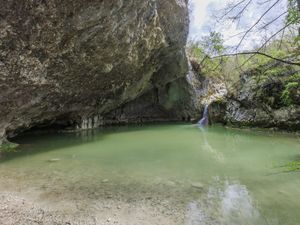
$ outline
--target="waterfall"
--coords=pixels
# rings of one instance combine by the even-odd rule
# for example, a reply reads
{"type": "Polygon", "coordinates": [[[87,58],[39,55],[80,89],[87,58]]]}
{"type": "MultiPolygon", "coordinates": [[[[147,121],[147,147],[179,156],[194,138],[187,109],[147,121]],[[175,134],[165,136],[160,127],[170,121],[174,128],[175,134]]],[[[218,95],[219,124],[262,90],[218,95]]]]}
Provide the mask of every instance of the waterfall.
{"type": "Polygon", "coordinates": [[[203,127],[208,125],[208,105],[205,105],[203,115],[201,119],[198,123],[201,127],[203,127]]]}

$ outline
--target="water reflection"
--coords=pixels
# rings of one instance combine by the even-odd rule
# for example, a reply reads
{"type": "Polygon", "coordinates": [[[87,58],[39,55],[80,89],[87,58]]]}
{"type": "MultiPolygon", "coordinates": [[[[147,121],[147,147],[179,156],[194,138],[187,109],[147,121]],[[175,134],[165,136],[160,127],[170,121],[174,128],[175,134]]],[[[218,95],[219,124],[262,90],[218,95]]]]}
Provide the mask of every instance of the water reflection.
{"type": "Polygon", "coordinates": [[[192,201],[187,205],[186,220],[186,225],[239,225],[268,224],[263,219],[260,214],[255,205],[246,186],[242,185],[237,182],[228,182],[230,181],[221,182],[217,179],[208,189],[199,200],[192,201]]]}
{"type": "Polygon", "coordinates": [[[85,130],[79,130],[79,131],[75,133],[77,137],[81,139],[81,141],[86,142],[94,141],[97,137],[98,138],[96,134],[100,135],[99,134],[99,130],[92,129],[89,129],[85,130]]]}
{"type": "Polygon", "coordinates": [[[216,161],[224,163],[224,155],[216,149],[211,146],[208,140],[207,133],[207,132],[206,128],[202,126],[197,126],[201,132],[201,149],[206,151],[210,153],[216,161]]]}

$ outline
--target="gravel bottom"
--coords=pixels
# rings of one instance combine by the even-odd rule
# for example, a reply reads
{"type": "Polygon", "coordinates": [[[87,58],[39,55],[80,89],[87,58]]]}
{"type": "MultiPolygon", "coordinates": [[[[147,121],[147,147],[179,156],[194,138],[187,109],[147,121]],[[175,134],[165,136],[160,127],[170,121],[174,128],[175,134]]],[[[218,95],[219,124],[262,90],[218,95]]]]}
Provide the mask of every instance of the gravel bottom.
{"type": "Polygon", "coordinates": [[[85,224],[92,225],[171,225],[184,224],[184,213],[181,209],[171,205],[166,202],[161,202],[152,199],[148,199],[132,202],[125,202],[118,200],[111,199],[97,200],[91,204],[86,205],[73,202],[68,202],[62,201],[61,203],[49,204],[45,202],[34,201],[17,193],[1,192],[0,195],[0,225],[35,225],[39,224],[48,225],[83,225],[85,224]]]}

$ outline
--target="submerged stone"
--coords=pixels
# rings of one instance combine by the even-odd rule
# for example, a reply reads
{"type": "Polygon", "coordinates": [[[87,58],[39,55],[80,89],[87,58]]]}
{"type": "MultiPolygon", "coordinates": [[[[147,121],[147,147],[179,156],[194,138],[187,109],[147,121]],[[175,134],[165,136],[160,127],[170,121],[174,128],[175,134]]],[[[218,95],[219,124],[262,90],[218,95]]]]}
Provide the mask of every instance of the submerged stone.
{"type": "Polygon", "coordinates": [[[204,185],[202,183],[198,182],[195,182],[190,185],[194,188],[201,189],[205,188],[204,187],[204,185]]]}
{"type": "Polygon", "coordinates": [[[58,158],[55,158],[47,160],[47,162],[58,162],[62,160],[58,158]]]}

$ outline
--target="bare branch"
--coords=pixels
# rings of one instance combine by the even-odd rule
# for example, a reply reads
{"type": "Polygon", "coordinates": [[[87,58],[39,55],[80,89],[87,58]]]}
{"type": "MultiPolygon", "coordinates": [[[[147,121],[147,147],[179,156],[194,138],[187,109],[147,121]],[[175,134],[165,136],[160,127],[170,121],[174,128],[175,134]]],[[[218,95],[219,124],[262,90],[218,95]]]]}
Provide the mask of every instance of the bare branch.
{"type": "Polygon", "coordinates": [[[280,41],[278,47],[280,49],[282,45],[283,40],[285,32],[285,28],[282,33],[282,35],[280,39],[280,41]]]}
{"type": "Polygon", "coordinates": [[[258,4],[262,5],[268,3],[272,1],[273,0],[267,0],[263,2],[259,2],[258,4]]]}
{"type": "Polygon", "coordinates": [[[272,6],[267,9],[269,10],[266,10],[256,22],[246,31],[239,43],[236,48],[236,50],[238,49],[247,35],[264,17],[274,6],[278,4],[281,0],[277,0],[272,6]]]}
{"type": "Polygon", "coordinates": [[[225,17],[240,5],[246,1],[247,0],[243,0],[234,5],[230,7],[230,10],[225,13],[225,14],[221,16],[219,20],[223,19],[225,17]]]}
{"type": "MultiPolygon", "coordinates": [[[[281,14],[272,20],[268,22],[268,23],[263,26],[258,29],[261,30],[265,29],[269,26],[274,22],[287,13],[289,11],[285,11],[285,12],[281,14]]],[[[243,30],[245,31],[242,31],[238,33],[231,36],[228,36],[230,37],[226,39],[229,40],[230,40],[230,39],[235,37],[246,33],[247,31],[248,30],[243,30]]],[[[252,32],[253,32],[255,31],[250,31],[248,34],[252,32]]]]}
{"type": "MultiPolygon", "coordinates": [[[[291,21],[291,22],[287,24],[282,28],[269,37],[269,38],[261,45],[262,46],[255,51],[260,52],[260,50],[261,50],[266,46],[269,41],[282,31],[283,31],[295,21],[291,21]]],[[[249,57],[240,67],[244,66],[247,62],[251,60],[255,55],[253,55],[249,57]]]]}
{"type": "Polygon", "coordinates": [[[202,65],[206,60],[206,59],[211,58],[207,55],[205,55],[205,56],[200,63],[201,67],[202,65]]]}
{"type": "Polygon", "coordinates": [[[287,11],[284,12],[272,20],[270,21],[262,27],[258,29],[265,29],[271,24],[287,13],[289,12],[287,11]]]}
{"type": "Polygon", "coordinates": [[[241,17],[241,16],[250,4],[252,1],[253,0],[249,0],[247,3],[238,14],[234,17],[231,19],[235,20],[241,17]]]}
{"type": "Polygon", "coordinates": [[[227,57],[241,55],[261,55],[283,63],[291,65],[295,65],[300,66],[300,62],[293,62],[278,58],[272,56],[262,52],[256,51],[251,51],[247,52],[243,52],[228,54],[226,54],[218,56],[212,57],[212,59],[217,58],[223,57],[227,57]]]}

